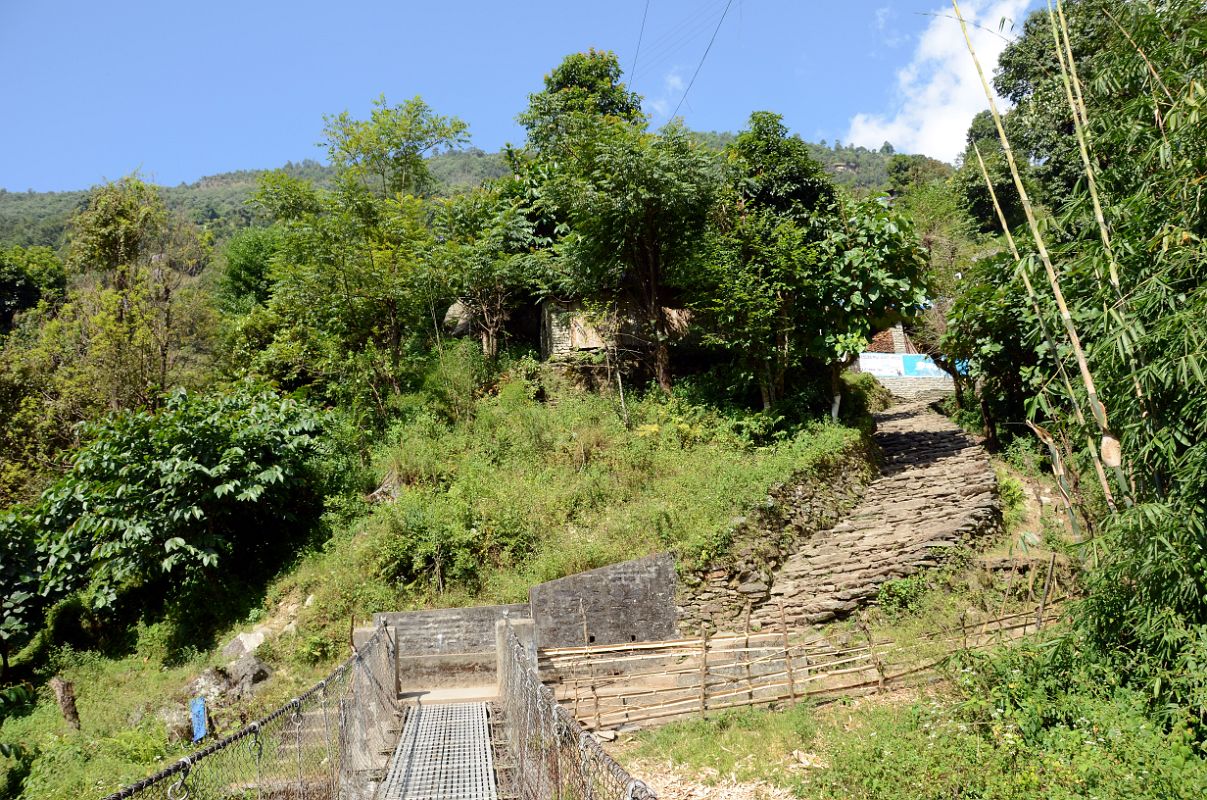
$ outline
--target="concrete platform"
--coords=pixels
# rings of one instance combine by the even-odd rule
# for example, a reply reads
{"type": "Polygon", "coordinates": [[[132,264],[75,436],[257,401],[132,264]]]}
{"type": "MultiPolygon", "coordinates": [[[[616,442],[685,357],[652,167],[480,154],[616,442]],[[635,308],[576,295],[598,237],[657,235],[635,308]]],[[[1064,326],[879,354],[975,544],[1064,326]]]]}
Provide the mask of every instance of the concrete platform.
{"type": "Polygon", "coordinates": [[[400,695],[400,700],[406,704],[428,706],[469,703],[491,702],[497,699],[497,687],[494,683],[487,685],[436,688],[425,690],[403,690],[400,695]]]}

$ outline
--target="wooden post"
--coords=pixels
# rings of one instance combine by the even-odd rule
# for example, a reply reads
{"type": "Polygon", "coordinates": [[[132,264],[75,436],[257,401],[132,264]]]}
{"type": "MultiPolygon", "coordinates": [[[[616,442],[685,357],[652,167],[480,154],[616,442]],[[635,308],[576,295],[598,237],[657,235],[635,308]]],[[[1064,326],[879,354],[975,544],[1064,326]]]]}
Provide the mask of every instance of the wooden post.
{"type": "Polygon", "coordinates": [[[751,605],[748,601],[746,612],[744,638],[744,643],[742,657],[744,668],[745,677],[748,689],[748,700],[753,703],[754,699],[754,689],[751,669],[750,664],[750,655],[749,651],[750,643],[751,615],[751,605]]]}
{"type": "Polygon", "coordinates": [[[707,706],[707,691],[708,671],[707,667],[708,659],[708,630],[705,626],[702,631],[701,648],[701,663],[700,676],[701,680],[700,695],[700,705],[702,718],[706,716],[707,706]]]}
{"type": "Polygon", "coordinates": [[[885,691],[886,677],[884,667],[876,653],[874,645],[874,638],[865,620],[861,617],[859,621],[859,625],[868,640],[869,656],[878,674],[878,692],[882,693],[885,691]]]}
{"type": "Polygon", "coordinates": [[[1043,594],[1038,608],[1037,617],[1037,629],[1042,630],[1044,623],[1044,615],[1046,606],[1053,580],[1056,553],[1054,551],[1051,555],[1048,567],[1043,594]]]}
{"type": "Polygon", "coordinates": [[[797,700],[796,685],[792,660],[789,644],[789,640],[788,629],[782,599],[779,602],[779,613],[785,666],[789,685],[790,698],[795,705],[797,700]]]}
{"type": "Polygon", "coordinates": [[[76,703],[73,684],[55,676],[48,682],[54,693],[62,714],[67,724],[78,732],[81,726],[76,703]]]}

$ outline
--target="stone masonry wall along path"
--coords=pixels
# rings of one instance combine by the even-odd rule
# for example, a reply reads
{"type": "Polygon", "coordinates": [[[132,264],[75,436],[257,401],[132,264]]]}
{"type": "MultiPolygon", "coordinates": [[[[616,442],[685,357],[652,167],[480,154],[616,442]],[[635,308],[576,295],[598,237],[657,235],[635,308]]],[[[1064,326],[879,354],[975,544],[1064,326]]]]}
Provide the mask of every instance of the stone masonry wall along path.
{"type": "Polygon", "coordinates": [[[900,404],[876,415],[877,431],[874,438],[885,456],[880,476],[869,485],[860,503],[839,524],[808,539],[774,574],[769,599],[753,612],[752,620],[763,625],[778,625],[781,601],[789,624],[818,624],[847,615],[875,597],[881,584],[938,565],[957,547],[1000,529],[1001,520],[995,474],[983,448],[945,417],[931,410],[925,403],[900,404]]]}

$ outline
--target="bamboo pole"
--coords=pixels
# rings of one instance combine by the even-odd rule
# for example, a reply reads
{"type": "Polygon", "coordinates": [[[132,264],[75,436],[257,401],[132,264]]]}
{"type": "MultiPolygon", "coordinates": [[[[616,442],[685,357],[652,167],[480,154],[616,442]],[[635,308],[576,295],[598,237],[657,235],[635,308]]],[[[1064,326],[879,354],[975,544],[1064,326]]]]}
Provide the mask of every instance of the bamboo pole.
{"type": "Polygon", "coordinates": [[[707,713],[707,687],[708,665],[708,629],[704,628],[701,641],[700,690],[700,702],[701,716],[705,717],[707,713]]]}
{"type": "Polygon", "coordinates": [[[958,0],[951,0],[968,49],[972,57],[995,124],[1012,177],[1024,208],[1025,215],[1043,265],[1069,339],[1075,355],[1092,414],[1103,435],[1112,435],[1109,426],[1105,406],[1099,399],[1094,379],[1089,367],[1086,355],[1063,293],[1060,282],[1041,233],[1034,210],[1018,169],[1013,149],[1006,135],[997,105],[968,32],[967,23],[960,9],[958,0]]]}
{"type": "MultiPolygon", "coordinates": [[[[1030,279],[1029,272],[1020,254],[997,196],[979,148],[974,141],[973,146],[981,173],[1009,248],[1012,255],[1045,339],[1053,355],[1053,359],[1074,410],[1075,416],[1080,426],[1085,427],[1086,420],[1073,386],[1040,307],[1037,293],[1030,279]]],[[[1114,498],[1107,479],[1098,448],[1094,444],[1091,436],[1087,433],[1087,448],[1091,454],[1096,474],[1110,510],[1115,511],[1114,498]]],[[[1072,510],[1066,509],[1071,516],[1072,510]]]]}

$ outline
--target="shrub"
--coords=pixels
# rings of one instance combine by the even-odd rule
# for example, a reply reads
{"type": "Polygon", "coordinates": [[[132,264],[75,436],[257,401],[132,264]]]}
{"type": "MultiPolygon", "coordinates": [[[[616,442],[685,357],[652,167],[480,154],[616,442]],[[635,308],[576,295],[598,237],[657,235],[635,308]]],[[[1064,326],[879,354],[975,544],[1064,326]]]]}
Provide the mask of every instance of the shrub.
{"type": "Polygon", "coordinates": [[[37,546],[43,594],[56,598],[79,591],[91,609],[113,609],[123,597],[171,597],[184,618],[201,619],[221,609],[232,588],[270,576],[317,521],[322,508],[323,484],[314,459],[324,451],[319,439],[322,416],[306,405],[242,386],[227,393],[192,394],[181,391],[170,396],[157,412],[124,412],[83,428],[84,444],[74,456],[69,472],[44,492],[36,505],[20,514],[41,532],[37,546]]]}

